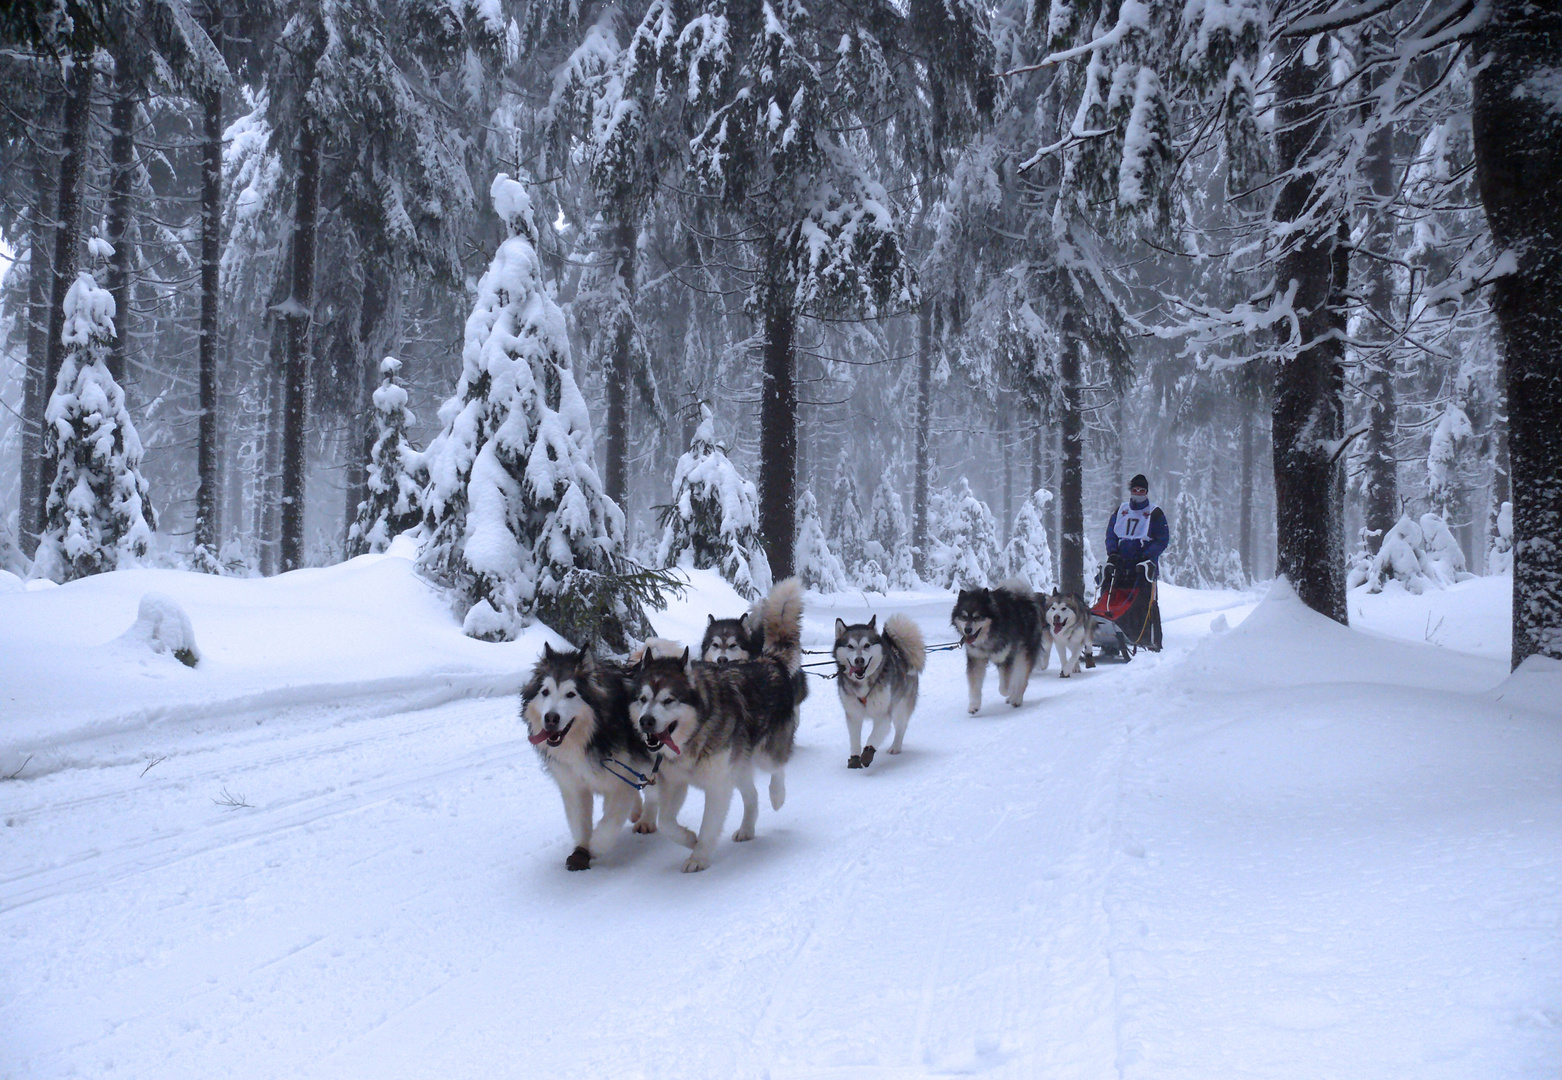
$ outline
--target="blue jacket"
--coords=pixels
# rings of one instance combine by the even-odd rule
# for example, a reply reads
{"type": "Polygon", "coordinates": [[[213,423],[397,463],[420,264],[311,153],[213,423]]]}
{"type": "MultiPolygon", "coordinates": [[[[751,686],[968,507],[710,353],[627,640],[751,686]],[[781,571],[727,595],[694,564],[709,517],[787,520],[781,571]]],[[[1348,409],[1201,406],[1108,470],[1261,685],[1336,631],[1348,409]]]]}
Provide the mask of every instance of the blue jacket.
{"type": "MultiPolygon", "coordinates": [[[[1142,539],[1119,537],[1117,527],[1118,517],[1124,507],[1113,511],[1106,530],[1106,546],[1109,557],[1117,556],[1119,560],[1134,564],[1147,560],[1158,564],[1158,559],[1169,545],[1170,535],[1168,521],[1163,511],[1156,505],[1151,509],[1148,526],[1148,536],[1142,539]]],[[[1141,510],[1150,503],[1148,499],[1140,500],[1135,499],[1128,503],[1136,510],[1141,510]]]]}

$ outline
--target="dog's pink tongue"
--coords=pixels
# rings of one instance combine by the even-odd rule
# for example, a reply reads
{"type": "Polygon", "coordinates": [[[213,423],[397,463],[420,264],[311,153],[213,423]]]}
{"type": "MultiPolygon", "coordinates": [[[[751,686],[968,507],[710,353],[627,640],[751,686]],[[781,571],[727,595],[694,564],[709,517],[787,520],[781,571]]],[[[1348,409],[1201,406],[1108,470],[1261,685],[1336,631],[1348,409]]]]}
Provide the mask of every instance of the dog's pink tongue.
{"type": "Polygon", "coordinates": [[[1053,626],[1055,634],[1060,634],[1065,626],[1061,620],[1055,620],[1053,626]]]}
{"type": "Polygon", "coordinates": [[[529,742],[533,745],[538,745],[545,741],[549,738],[550,733],[545,729],[536,733],[529,735],[529,742]]]}
{"type": "Polygon", "coordinates": [[[677,744],[673,741],[668,732],[664,732],[658,737],[661,744],[668,747],[676,754],[681,755],[681,750],[677,744]]]}

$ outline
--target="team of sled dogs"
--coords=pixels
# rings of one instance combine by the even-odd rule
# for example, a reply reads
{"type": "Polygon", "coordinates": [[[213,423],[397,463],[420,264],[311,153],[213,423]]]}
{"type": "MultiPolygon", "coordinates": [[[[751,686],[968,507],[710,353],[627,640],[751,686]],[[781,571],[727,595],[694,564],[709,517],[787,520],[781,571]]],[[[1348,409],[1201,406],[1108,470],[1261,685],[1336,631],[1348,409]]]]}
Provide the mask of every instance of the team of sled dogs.
{"type": "MultiPolygon", "coordinates": [[[[598,659],[589,649],[557,651],[546,645],[521,693],[521,712],[545,768],[559,786],[574,846],[565,863],[569,870],[585,870],[618,841],[627,822],[640,834],[664,828],[691,851],[682,869],[691,872],[707,869],[735,793],[742,798],[743,814],[734,841],[753,839],[759,811],[756,772],[767,773],[770,804],[779,811],[785,799],[785,768],[792,754],[801,701],[808,695],[801,648],[802,591],[797,579],[789,577],[738,618],[709,619],[697,660],[679,643],[652,637],[627,665],[598,659]],[[704,810],[698,832],[676,821],[690,785],[704,792],[704,810]],[[593,823],[596,796],[603,799],[602,817],[593,823]]],[[[1045,670],[1056,647],[1064,678],[1074,674],[1081,660],[1092,668],[1090,613],[1079,597],[1062,593],[1037,597],[1025,582],[960,591],[951,619],[966,654],[970,712],[978,711],[987,664],[998,666],[1000,692],[1011,706],[1020,706],[1032,670],[1045,670]]],[[[836,682],[850,739],[849,769],[867,769],[893,729],[887,753],[900,754],[927,655],[920,629],[905,615],[894,614],[879,627],[876,616],[861,625],[835,620],[836,682]],[[868,742],[862,743],[862,728],[871,721],[868,742]]]]}

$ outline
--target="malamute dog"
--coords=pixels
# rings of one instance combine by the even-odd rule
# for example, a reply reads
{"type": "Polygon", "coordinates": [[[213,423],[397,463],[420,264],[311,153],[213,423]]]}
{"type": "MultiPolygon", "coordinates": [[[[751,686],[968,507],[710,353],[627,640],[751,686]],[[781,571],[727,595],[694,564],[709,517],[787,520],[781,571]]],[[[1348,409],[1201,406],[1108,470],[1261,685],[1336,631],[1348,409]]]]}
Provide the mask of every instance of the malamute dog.
{"type": "Polygon", "coordinates": [[[630,713],[652,754],[660,759],[658,782],[662,820],[680,842],[693,849],[682,870],[695,873],[708,867],[735,788],[742,796],[745,811],[734,841],[753,839],[759,806],[753,776],[756,767],[771,773],[769,788],[772,806],[779,810],[785,799],[784,768],[792,752],[797,723],[795,688],[801,661],[801,586],[793,577],[775,585],[762,607],[763,650],[755,659],[717,664],[690,660],[687,651],[678,659],[658,658],[648,651],[632,674],[630,713]],[[704,813],[698,834],[675,821],[691,784],[704,790],[704,813]]]}
{"type": "MultiPolygon", "coordinates": [[[[708,616],[707,626],[700,648],[700,658],[706,663],[719,664],[752,660],[763,652],[765,642],[764,615],[768,598],[760,598],[749,611],[738,618],[716,618],[713,614],[708,616]]],[[[808,695],[807,673],[799,669],[795,682],[795,704],[798,708],[808,695]]]]}
{"type": "Polygon", "coordinates": [[[581,651],[555,651],[547,644],[521,694],[521,712],[544,767],[558,785],[575,847],[565,862],[568,871],[589,869],[592,858],[603,855],[617,843],[626,820],[637,821],[636,831],[655,831],[656,811],[654,801],[644,808],[639,792],[603,766],[606,759],[614,759],[642,773],[650,773],[654,762],[629,718],[629,686],[626,670],[581,651]],[[593,828],[594,795],[603,796],[603,815],[593,828]]]}
{"type": "Polygon", "coordinates": [[[917,702],[920,674],[925,665],[926,649],[918,626],[906,616],[899,614],[889,616],[881,633],[876,627],[876,615],[866,624],[846,625],[842,619],[836,619],[834,653],[838,668],[837,684],[852,747],[847,768],[866,768],[871,765],[876,749],[894,724],[894,739],[887,751],[892,755],[900,753],[909,718],[917,702]],[[862,745],[860,734],[865,717],[874,721],[867,746],[862,745]]]}
{"type": "Polygon", "coordinates": [[[991,589],[961,589],[950,620],[959,635],[966,655],[969,692],[969,711],[973,714],[980,710],[982,686],[988,662],[995,663],[999,669],[999,690],[1011,706],[1021,706],[1031,671],[1048,643],[1044,635],[1038,604],[1027,582],[1012,578],[991,589]]]}
{"type": "Polygon", "coordinates": [[[1045,601],[1044,616],[1045,628],[1059,655],[1062,678],[1066,678],[1077,671],[1082,657],[1087,668],[1095,668],[1095,663],[1091,646],[1093,619],[1086,604],[1078,594],[1054,592],[1045,601]]]}

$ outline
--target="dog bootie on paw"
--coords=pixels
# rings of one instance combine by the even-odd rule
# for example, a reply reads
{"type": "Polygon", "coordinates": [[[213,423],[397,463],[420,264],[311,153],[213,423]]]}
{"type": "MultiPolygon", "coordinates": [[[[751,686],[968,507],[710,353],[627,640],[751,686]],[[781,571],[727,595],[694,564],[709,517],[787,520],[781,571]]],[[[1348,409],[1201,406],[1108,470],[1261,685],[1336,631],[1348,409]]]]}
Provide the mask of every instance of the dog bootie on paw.
{"type": "Polygon", "coordinates": [[[875,747],[868,745],[863,750],[861,757],[861,767],[866,768],[870,766],[875,754],[875,747]]]}
{"type": "Polygon", "coordinates": [[[848,764],[848,769],[859,769],[863,767],[863,763],[860,755],[849,755],[848,764]]]}
{"type": "Polygon", "coordinates": [[[566,859],[566,869],[570,871],[578,871],[590,869],[590,854],[587,848],[577,846],[566,859]]]}

